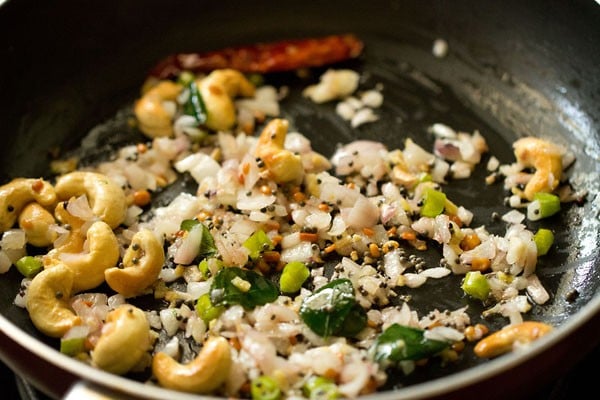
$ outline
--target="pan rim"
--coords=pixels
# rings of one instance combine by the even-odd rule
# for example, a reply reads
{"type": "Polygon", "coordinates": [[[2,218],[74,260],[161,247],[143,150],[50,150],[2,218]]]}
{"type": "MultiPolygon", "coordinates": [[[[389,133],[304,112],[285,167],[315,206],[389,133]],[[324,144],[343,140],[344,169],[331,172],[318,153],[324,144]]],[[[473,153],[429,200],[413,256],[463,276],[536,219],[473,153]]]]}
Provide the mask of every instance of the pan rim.
{"type": "MultiPolygon", "coordinates": [[[[594,296],[591,300],[552,332],[531,344],[526,351],[516,352],[497,358],[475,368],[471,368],[429,381],[408,386],[400,389],[374,393],[360,398],[368,399],[385,400],[397,399],[399,393],[403,399],[422,399],[451,393],[485,380],[502,374],[511,369],[520,365],[557,345],[562,341],[582,327],[600,313],[600,296],[594,296]]],[[[174,391],[156,386],[150,385],[106,372],[88,365],[62,354],[52,347],[32,337],[5,317],[0,314],[0,331],[16,343],[36,356],[80,378],[82,382],[88,382],[110,390],[138,397],[142,392],[145,399],[162,399],[166,396],[173,395],[174,391]]],[[[204,396],[180,392],[176,392],[178,398],[182,400],[215,399],[222,399],[222,397],[204,396]]]]}

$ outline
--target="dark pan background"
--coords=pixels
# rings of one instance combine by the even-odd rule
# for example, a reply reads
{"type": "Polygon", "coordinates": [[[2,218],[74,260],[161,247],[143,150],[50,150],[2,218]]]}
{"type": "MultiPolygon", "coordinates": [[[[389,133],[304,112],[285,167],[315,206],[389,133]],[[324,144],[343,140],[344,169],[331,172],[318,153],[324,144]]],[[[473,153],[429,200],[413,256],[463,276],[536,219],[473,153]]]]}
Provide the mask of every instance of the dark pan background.
{"type": "MultiPolygon", "coordinates": [[[[316,106],[300,96],[300,89],[316,79],[323,68],[304,80],[287,73],[268,76],[268,82],[290,84],[291,94],[282,104],[294,128],[310,137],[315,148],[330,156],[337,143],[365,137],[384,142],[391,148],[402,147],[407,136],[429,149],[433,140],[426,127],[438,121],[468,132],[479,129],[490,145],[491,153],[504,162],[512,161],[511,142],[523,135],[548,136],[577,154],[577,163],[569,172],[574,182],[590,190],[587,204],[568,207],[562,215],[530,226],[548,226],[556,232],[556,245],[537,267],[541,280],[553,296],[548,305],[533,308],[530,318],[560,325],[597,295],[600,282],[598,205],[597,201],[600,148],[600,50],[600,7],[592,1],[477,2],[395,1],[294,1],[210,2],[206,1],[40,2],[14,0],[0,8],[0,132],[4,144],[0,148],[0,183],[17,176],[47,176],[50,150],[59,150],[64,154],[80,146],[82,138],[93,128],[94,145],[82,150],[92,161],[104,157],[116,145],[140,140],[139,133],[127,126],[131,102],[137,97],[147,71],[160,58],[177,51],[211,50],[238,44],[348,32],[357,33],[367,44],[362,58],[339,65],[361,70],[365,89],[383,82],[385,100],[380,120],[353,130],[333,114],[333,105],[316,106]],[[449,42],[450,54],[440,60],[431,55],[432,42],[440,36],[449,42]]],[[[492,221],[491,213],[509,211],[501,204],[505,194],[500,185],[484,186],[486,157],[472,179],[448,187],[449,197],[476,212],[474,225],[487,224],[492,231],[503,232],[503,225],[492,221]]],[[[471,307],[474,312],[482,306],[461,296],[458,277],[449,280],[431,281],[415,295],[411,305],[417,309],[471,307]]],[[[0,313],[29,334],[51,345],[55,344],[35,331],[24,311],[11,305],[21,278],[13,270],[0,279],[0,313]]],[[[481,363],[467,349],[463,361],[450,369],[433,366],[406,379],[391,381],[389,388],[419,382],[481,363]]],[[[437,255],[435,248],[425,256],[434,263],[437,255]]],[[[578,346],[581,352],[594,347],[594,342],[578,346]]],[[[497,328],[503,321],[498,319],[485,322],[497,328]]]]}

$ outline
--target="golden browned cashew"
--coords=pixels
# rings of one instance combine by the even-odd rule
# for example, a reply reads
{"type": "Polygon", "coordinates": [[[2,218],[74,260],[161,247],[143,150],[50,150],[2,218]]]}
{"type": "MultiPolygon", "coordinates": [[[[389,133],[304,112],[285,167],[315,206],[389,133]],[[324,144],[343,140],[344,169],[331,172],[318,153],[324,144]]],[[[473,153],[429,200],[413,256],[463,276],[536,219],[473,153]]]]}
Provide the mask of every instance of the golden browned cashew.
{"type": "Polygon", "coordinates": [[[33,278],[28,290],[26,307],[29,313],[31,319],[36,328],[46,335],[53,337],[61,337],[70,329],[74,326],[81,324],[81,319],[69,308],[68,301],[71,295],[72,287],[74,279],[74,274],[68,267],[63,264],[58,264],[54,268],[42,271],[33,278]]]}
{"type": "Polygon", "coordinates": [[[248,81],[242,73],[236,70],[230,69],[222,69],[213,71],[199,82],[199,90],[205,105],[207,113],[207,118],[205,125],[209,128],[215,130],[226,130],[232,128],[236,121],[236,111],[233,99],[239,95],[247,97],[254,95],[255,89],[254,85],[248,81]]]}
{"type": "Polygon", "coordinates": [[[136,233],[132,239],[131,243],[122,260],[123,268],[114,267],[110,268],[105,271],[105,280],[112,289],[126,297],[137,295],[152,284],[157,278],[162,268],[165,258],[162,244],[150,230],[143,230],[136,233]]]}
{"type": "Polygon", "coordinates": [[[86,195],[94,214],[109,225],[113,229],[120,225],[125,219],[127,208],[126,196],[122,188],[105,175],[98,173],[82,171],[77,171],[59,177],[55,186],[57,196],[61,200],[68,200],[72,197],[76,197],[82,195],[86,195]]]}
{"type": "Polygon", "coordinates": [[[51,184],[41,179],[16,178],[10,182],[0,187],[0,232],[3,232],[13,227],[16,221],[18,216],[27,203],[36,202],[42,206],[50,207],[56,202],[56,194],[54,189],[51,184]]]}
{"type": "Polygon", "coordinates": [[[106,371],[117,374],[122,374],[127,372],[139,363],[146,351],[148,351],[151,344],[150,335],[150,327],[144,312],[138,308],[129,304],[125,304],[120,306],[108,313],[105,325],[103,326],[101,335],[94,349],[91,353],[92,363],[97,367],[106,371]]]}
{"type": "Polygon", "coordinates": [[[64,263],[74,274],[73,292],[78,292],[94,288],[104,282],[104,274],[106,269],[114,267],[117,263],[119,259],[119,245],[116,237],[110,226],[101,221],[95,221],[87,231],[86,236],[88,244],[88,251],[81,250],[77,253],[71,253],[63,252],[64,248],[56,249],[51,250],[44,259],[44,266],[47,268],[52,268],[58,263],[64,263]]]}
{"type": "Polygon", "coordinates": [[[135,104],[134,111],[139,123],[139,127],[142,132],[151,138],[165,136],[171,136],[173,133],[173,111],[169,110],[164,103],[169,101],[174,102],[177,98],[182,90],[182,86],[171,81],[165,81],[161,81],[146,92],[143,95],[135,104]]]}
{"type": "Polygon", "coordinates": [[[53,243],[57,236],[57,232],[49,228],[56,222],[53,215],[38,203],[33,202],[26,205],[19,215],[18,220],[19,227],[25,232],[28,243],[38,247],[46,247],[53,243]]]}
{"type": "Polygon", "coordinates": [[[160,385],[166,388],[195,393],[207,393],[216,389],[224,382],[228,375],[231,363],[230,347],[226,339],[222,337],[212,337],[207,340],[197,357],[189,363],[184,365],[179,363],[165,353],[159,352],[153,357],[152,370],[160,385]]]}
{"type": "Polygon", "coordinates": [[[562,173],[562,149],[558,146],[545,140],[533,137],[526,137],[516,141],[513,145],[517,161],[525,167],[532,167],[536,170],[527,184],[523,192],[524,197],[528,200],[533,200],[535,193],[542,192],[552,192],[558,185],[560,181],[562,173]]]}
{"type": "Polygon", "coordinates": [[[272,179],[278,183],[293,182],[298,183],[302,180],[304,173],[301,157],[284,148],[284,144],[289,124],[287,120],[281,119],[273,119],[264,129],[259,137],[255,153],[264,163],[272,179]]]}
{"type": "Polygon", "coordinates": [[[511,351],[515,345],[528,343],[535,340],[551,331],[553,328],[549,325],[541,322],[529,321],[518,324],[508,326],[486,337],[478,342],[474,349],[476,356],[483,358],[492,358],[511,351]]]}

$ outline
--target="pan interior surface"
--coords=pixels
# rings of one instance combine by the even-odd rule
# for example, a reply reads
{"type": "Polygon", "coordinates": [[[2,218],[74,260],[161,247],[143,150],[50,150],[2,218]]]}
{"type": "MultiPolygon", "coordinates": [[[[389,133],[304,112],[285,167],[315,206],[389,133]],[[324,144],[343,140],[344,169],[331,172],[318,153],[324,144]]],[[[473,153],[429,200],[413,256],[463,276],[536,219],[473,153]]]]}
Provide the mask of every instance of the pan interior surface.
{"type": "MultiPolygon", "coordinates": [[[[47,175],[48,149],[56,148],[65,154],[75,150],[91,162],[106,158],[116,146],[141,140],[138,131],[129,125],[132,103],[150,66],[163,56],[177,51],[206,49],[290,37],[314,36],[325,33],[355,32],[366,43],[362,58],[335,66],[354,69],[362,73],[361,87],[369,88],[382,84],[384,97],[379,120],[355,129],[335,115],[334,104],[316,106],[301,95],[301,89],[314,80],[326,69],[314,69],[307,78],[290,73],[267,75],[267,83],[290,86],[290,93],[280,105],[294,128],[311,139],[313,148],[330,157],[337,145],[359,139],[371,139],[385,143],[389,149],[400,148],[408,137],[427,149],[434,143],[428,128],[438,121],[463,132],[481,131],[491,150],[469,180],[453,182],[446,189],[450,197],[475,212],[474,226],[485,225],[492,231],[505,228],[491,217],[511,210],[502,203],[506,194],[500,184],[485,185],[485,163],[492,154],[505,164],[513,160],[512,141],[526,135],[548,137],[575,153],[576,163],[569,171],[569,178],[576,186],[589,190],[586,203],[572,206],[543,225],[556,232],[556,243],[550,254],[538,263],[537,274],[552,297],[547,304],[534,307],[528,317],[560,327],[568,323],[591,303],[596,307],[600,281],[599,253],[600,229],[598,200],[600,147],[597,92],[599,77],[586,74],[600,63],[599,56],[592,54],[584,66],[545,64],[528,53],[552,60],[556,45],[546,41],[533,42],[544,28],[544,24],[525,34],[518,29],[508,32],[501,21],[504,11],[491,4],[474,9],[474,15],[495,22],[490,26],[469,19],[466,4],[451,11],[432,2],[427,13],[411,2],[353,3],[351,8],[337,1],[302,5],[285,1],[274,7],[268,2],[255,2],[252,6],[226,2],[219,6],[206,2],[146,3],[148,17],[139,16],[138,2],[116,6],[95,5],[94,13],[123,29],[107,33],[104,25],[85,15],[50,34],[51,24],[42,22],[55,12],[46,5],[39,6],[28,15],[21,30],[22,36],[6,47],[15,60],[1,67],[4,76],[18,76],[20,85],[2,80],[0,104],[10,113],[2,118],[7,145],[0,150],[0,169],[3,181],[10,177],[47,175]],[[39,56],[50,60],[43,66],[30,62],[23,49],[35,36],[41,43],[39,56]],[[431,54],[432,42],[442,36],[450,45],[450,53],[442,59],[431,54]],[[51,42],[60,38],[73,44],[51,55],[51,42]],[[345,17],[331,22],[325,16],[337,8],[345,17]],[[250,32],[239,22],[251,15],[254,28],[250,32]],[[378,16],[379,22],[361,18],[366,13],[378,16]],[[477,37],[467,38],[468,29],[478,32],[477,37]],[[183,5],[189,10],[184,15],[177,9],[183,5]],[[80,57],[67,56],[74,48],[80,57]],[[17,98],[8,98],[7,93],[18,93],[17,98]],[[40,82],[35,76],[52,77],[40,82]]],[[[483,306],[462,296],[459,276],[443,281],[430,280],[422,289],[412,292],[411,307],[423,314],[435,308],[454,309],[468,305],[471,316],[479,315],[483,306]]],[[[22,280],[14,268],[0,279],[0,303],[2,315],[29,335],[55,348],[57,343],[40,335],[30,322],[26,312],[11,304],[22,280]]],[[[443,366],[436,364],[389,382],[385,389],[396,390],[472,369],[485,363],[467,350],[459,363],[443,366]]],[[[0,13],[0,17],[21,13],[25,3],[9,2],[0,13]]],[[[515,23],[532,17],[536,10],[518,8],[515,23]]],[[[434,264],[439,257],[439,249],[433,249],[425,256],[434,264]]],[[[183,188],[175,186],[164,194],[163,201],[183,188]]],[[[505,321],[491,319],[484,323],[499,328],[505,321]]],[[[73,15],[80,11],[75,2],[67,2],[73,15]]],[[[586,50],[585,43],[562,52],[586,50]]],[[[548,19],[562,10],[550,9],[548,19]]],[[[532,230],[542,225],[531,223],[532,230]]]]}

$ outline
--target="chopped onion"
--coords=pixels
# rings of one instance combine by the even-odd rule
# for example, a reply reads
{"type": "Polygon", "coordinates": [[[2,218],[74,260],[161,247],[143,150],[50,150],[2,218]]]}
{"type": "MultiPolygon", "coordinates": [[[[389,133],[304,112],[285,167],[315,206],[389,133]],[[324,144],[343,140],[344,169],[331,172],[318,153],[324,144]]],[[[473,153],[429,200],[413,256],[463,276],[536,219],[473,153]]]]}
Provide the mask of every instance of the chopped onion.
{"type": "Polygon", "coordinates": [[[0,241],[0,247],[4,250],[10,250],[21,249],[25,247],[26,243],[26,235],[24,231],[20,229],[9,229],[3,233],[2,238],[0,241]]]}

